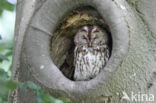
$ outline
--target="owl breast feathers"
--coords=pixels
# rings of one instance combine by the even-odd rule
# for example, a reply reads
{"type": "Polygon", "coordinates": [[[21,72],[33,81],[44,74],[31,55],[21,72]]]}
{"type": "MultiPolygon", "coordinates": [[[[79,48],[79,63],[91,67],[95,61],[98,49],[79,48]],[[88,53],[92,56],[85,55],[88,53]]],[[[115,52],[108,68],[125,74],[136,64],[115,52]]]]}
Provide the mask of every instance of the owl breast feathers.
{"type": "Polygon", "coordinates": [[[109,58],[110,52],[109,54],[108,40],[106,32],[101,29],[100,27],[96,26],[85,26],[81,28],[80,29],[76,35],[74,39],[75,44],[74,57],[74,63],[75,69],[74,76],[74,80],[78,81],[85,80],[89,80],[93,78],[97,75],[98,75],[100,71],[104,68],[109,58]]]}
{"type": "Polygon", "coordinates": [[[75,49],[75,53],[74,58],[75,56],[75,62],[74,60],[75,67],[74,80],[89,80],[95,77],[101,70],[102,69],[103,69],[105,65],[108,60],[109,56],[109,52],[108,48],[105,47],[107,46],[99,46],[94,48],[90,48],[83,46],[79,47],[76,47],[75,49]]]}

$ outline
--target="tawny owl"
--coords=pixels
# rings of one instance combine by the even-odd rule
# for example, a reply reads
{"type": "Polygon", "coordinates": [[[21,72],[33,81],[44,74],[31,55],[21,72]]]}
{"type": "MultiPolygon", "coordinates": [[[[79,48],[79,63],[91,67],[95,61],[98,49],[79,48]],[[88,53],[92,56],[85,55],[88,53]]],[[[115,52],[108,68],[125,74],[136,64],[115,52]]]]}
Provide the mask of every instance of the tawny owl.
{"type": "Polygon", "coordinates": [[[74,63],[75,69],[74,76],[74,80],[78,81],[85,80],[89,80],[93,78],[103,69],[107,62],[109,58],[110,52],[109,54],[108,39],[108,35],[105,30],[104,30],[98,26],[84,26],[79,29],[74,38],[75,47],[74,54],[74,63]]]}

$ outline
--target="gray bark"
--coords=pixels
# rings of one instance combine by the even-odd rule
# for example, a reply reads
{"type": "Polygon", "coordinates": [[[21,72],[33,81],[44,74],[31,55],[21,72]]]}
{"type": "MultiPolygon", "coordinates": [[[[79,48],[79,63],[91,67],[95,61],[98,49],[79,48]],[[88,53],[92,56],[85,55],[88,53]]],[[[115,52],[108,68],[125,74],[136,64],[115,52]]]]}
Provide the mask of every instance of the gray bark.
{"type": "MultiPolygon", "coordinates": [[[[150,103],[150,101],[139,101],[139,99],[132,101],[132,98],[129,99],[125,97],[125,94],[131,97],[131,93],[138,94],[149,94],[146,96],[150,97],[150,93],[155,96],[153,103],[156,103],[156,34],[156,1],[154,0],[112,0],[45,0],[18,0],[17,8],[17,12],[15,34],[13,55],[12,76],[13,80],[21,81],[21,82],[30,80],[41,85],[43,89],[53,96],[58,97],[66,97],[71,99],[71,103],[150,103]],[[64,16],[64,15],[75,7],[82,5],[90,5],[97,9],[97,10],[106,21],[110,28],[112,34],[113,44],[112,55],[108,63],[102,72],[95,78],[89,81],[83,81],[75,82],[70,80],[65,77],[55,65],[51,59],[50,52],[50,41],[56,27],[64,16]]],[[[8,103],[36,103],[34,99],[34,93],[30,91],[24,92],[17,89],[16,91],[10,93],[9,99],[8,103]]]]}

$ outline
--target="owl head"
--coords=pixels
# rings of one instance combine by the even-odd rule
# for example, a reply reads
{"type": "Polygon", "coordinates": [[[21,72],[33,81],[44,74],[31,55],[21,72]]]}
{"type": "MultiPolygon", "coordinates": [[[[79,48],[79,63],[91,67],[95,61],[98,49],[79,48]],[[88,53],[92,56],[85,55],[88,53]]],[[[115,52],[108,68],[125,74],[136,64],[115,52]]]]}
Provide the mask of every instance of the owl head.
{"type": "Polygon", "coordinates": [[[105,30],[104,30],[98,26],[94,25],[96,26],[92,26],[86,25],[88,26],[84,26],[79,29],[75,36],[74,41],[76,46],[86,46],[90,47],[102,45],[107,44],[108,40],[108,36],[105,30]]]}

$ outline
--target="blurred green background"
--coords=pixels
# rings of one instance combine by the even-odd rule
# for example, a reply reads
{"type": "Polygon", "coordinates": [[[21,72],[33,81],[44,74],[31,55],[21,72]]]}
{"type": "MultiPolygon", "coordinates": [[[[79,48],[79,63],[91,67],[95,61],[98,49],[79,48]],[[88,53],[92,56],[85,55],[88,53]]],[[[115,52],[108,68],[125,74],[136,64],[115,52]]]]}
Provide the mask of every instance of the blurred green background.
{"type": "Polygon", "coordinates": [[[15,8],[16,0],[0,0],[0,34],[1,38],[0,43],[0,52],[1,56],[6,56],[6,59],[2,58],[0,58],[5,60],[1,60],[0,67],[2,69],[9,73],[8,74],[10,77],[10,71],[12,59],[12,55],[13,41],[14,30],[15,20],[15,8]]]}
{"type": "Polygon", "coordinates": [[[9,80],[10,79],[11,71],[12,56],[13,40],[14,31],[15,19],[15,10],[16,0],[0,0],[0,103],[7,103],[7,100],[9,88],[5,88],[4,86],[5,82],[9,80]]]}

